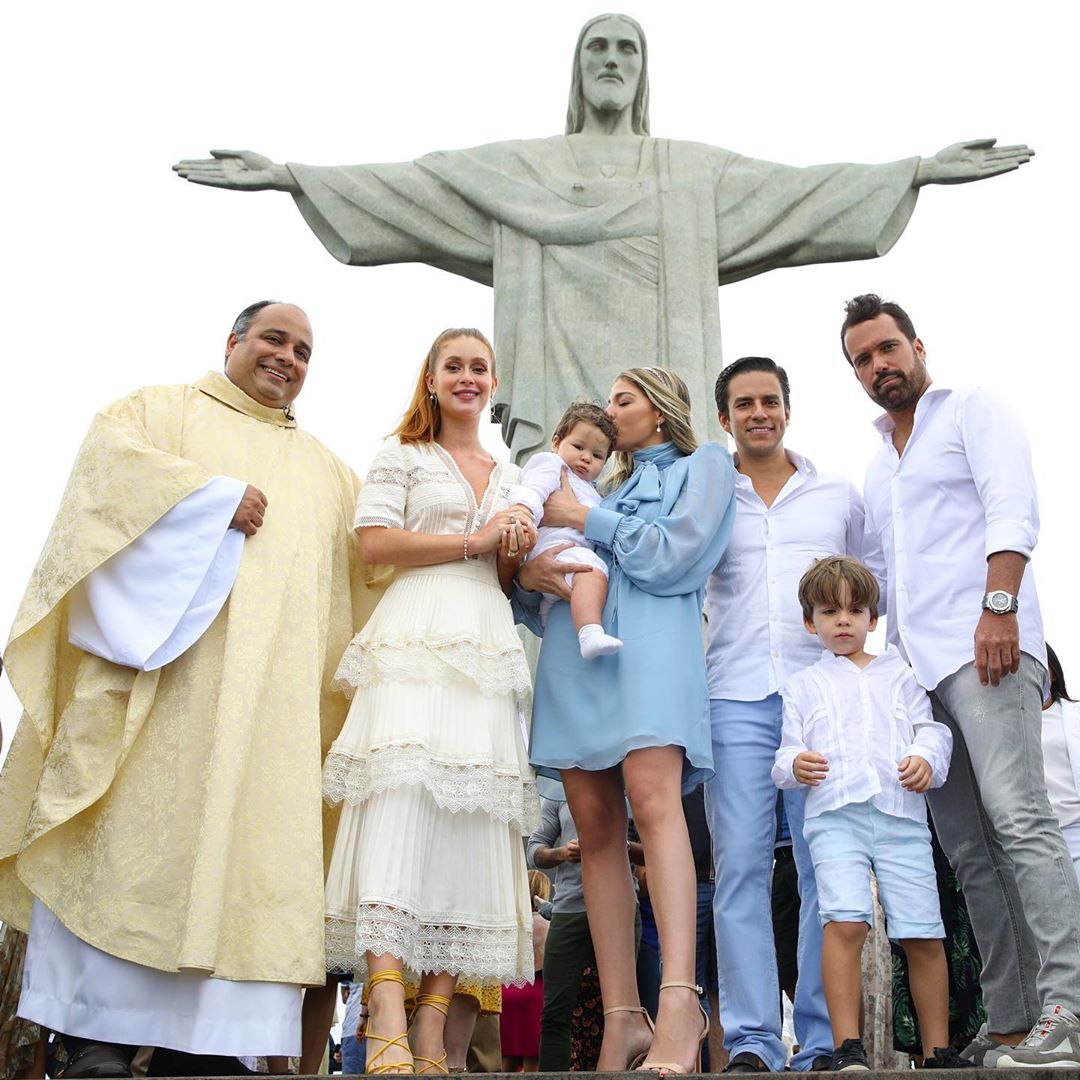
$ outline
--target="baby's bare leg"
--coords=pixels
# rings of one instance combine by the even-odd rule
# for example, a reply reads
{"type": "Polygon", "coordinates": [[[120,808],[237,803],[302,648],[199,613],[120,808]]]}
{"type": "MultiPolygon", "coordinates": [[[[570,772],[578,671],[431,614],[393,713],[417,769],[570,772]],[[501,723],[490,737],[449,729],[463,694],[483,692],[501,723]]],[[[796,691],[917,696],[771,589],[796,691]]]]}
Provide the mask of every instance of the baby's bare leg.
{"type": "Polygon", "coordinates": [[[588,660],[618,651],[623,644],[619,639],[605,633],[601,624],[603,610],[607,595],[607,580],[604,574],[595,570],[590,573],[575,573],[573,579],[570,604],[573,621],[578,632],[581,655],[588,660]]]}
{"type": "Polygon", "coordinates": [[[586,625],[601,624],[603,608],[607,597],[607,578],[596,569],[589,573],[578,573],[574,575],[570,603],[575,629],[580,632],[586,625]]]}

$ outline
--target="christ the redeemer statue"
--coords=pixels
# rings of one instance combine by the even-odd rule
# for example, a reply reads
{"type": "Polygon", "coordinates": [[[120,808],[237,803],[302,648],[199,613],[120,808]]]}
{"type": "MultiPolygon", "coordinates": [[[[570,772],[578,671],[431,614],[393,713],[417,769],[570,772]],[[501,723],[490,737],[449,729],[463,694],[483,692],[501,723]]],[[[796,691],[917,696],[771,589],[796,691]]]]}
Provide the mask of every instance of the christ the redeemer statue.
{"type": "Polygon", "coordinates": [[[799,168],[755,160],[709,145],[649,137],[646,39],[638,23],[624,15],[602,15],[584,25],[576,47],[565,135],[433,153],[411,163],[328,167],[280,165],[257,153],[214,150],[211,159],[181,161],[173,169],[195,183],[245,191],[271,189],[290,192],[309,226],[335,258],[350,265],[422,262],[494,287],[496,347],[501,371],[497,403],[506,441],[518,462],[546,443],[567,402],[582,395],[603,400],[616,374],[634,365],[670,367],[684,378],[695,402],[711,402],[711,381],[722,366],[717,286],[779,267],[876,257],[889,251],[907,224],[922,184],[973,181],[1017,168],[1034,154],[1027,146],[997,147],[992,139],[953,144],[930,158],[912,158],[881,165],[834,164],[799,168]]]}

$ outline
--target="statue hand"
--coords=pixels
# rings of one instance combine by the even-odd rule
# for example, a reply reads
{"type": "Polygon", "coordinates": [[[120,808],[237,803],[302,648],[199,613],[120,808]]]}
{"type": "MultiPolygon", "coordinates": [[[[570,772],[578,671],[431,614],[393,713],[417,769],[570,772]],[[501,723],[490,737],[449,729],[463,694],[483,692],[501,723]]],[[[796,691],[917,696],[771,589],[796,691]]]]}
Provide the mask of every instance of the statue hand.
{"type": "Polygon", "coordinates": [[[962,183],[979,180],[1016,169],[1030,160],[1035,154],[1034,150],[1023,144],[998,147],[995,139],[982,139],[953,144],[941,150],[931,158],[922,158],[913,184],[918,187],[928,183],[945,184],[962,183]]]}
{"type": "Polygon", "coordinates": [[[172,167],[181,177],[195,183],[235,190],[253,191],[258,190],[279,190],[298,191],[294,180],[286,167],[275,163],[263,155],[249,151],[211,150],[211,159],[184,159],[172,167]]]}

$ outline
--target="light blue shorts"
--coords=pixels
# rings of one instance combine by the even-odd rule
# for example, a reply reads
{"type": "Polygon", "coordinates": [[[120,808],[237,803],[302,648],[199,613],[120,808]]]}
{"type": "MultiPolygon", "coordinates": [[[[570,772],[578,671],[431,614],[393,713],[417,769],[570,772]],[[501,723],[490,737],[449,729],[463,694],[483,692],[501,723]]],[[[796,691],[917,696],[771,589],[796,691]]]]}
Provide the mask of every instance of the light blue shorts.
{"type": "Polygon", "coordinates": [[[870,870],[875,874],[890,940],[944,938],[929,829],[925,823],[885,814],[868,801],[844,806],[804,820],[804,832],[815,870],[821,924],[836,922],[874,922],[870,870]]]}

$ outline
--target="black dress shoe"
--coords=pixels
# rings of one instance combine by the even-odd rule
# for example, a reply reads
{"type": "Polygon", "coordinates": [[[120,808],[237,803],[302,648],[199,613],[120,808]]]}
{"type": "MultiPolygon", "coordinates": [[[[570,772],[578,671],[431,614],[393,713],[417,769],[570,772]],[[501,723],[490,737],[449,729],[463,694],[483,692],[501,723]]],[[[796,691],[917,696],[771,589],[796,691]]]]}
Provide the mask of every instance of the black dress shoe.
{"type": "Polygon", "coordinates": [[[759,1056],[750,1052],[742,1052],[733,1057],[723,1071],[727,1073],[766,1073],[770,1072],[769,1068],[759,1056]]]}
{"type": "Polygon", "coordinates": [[[129,1059],[117,1046],[104,1043],[87,1043],[72,1056],[65,1067],[58,1075],[66,1080],[79,1080],[83,1078],[131,1077],[132,1073],[129,1059]]]}

